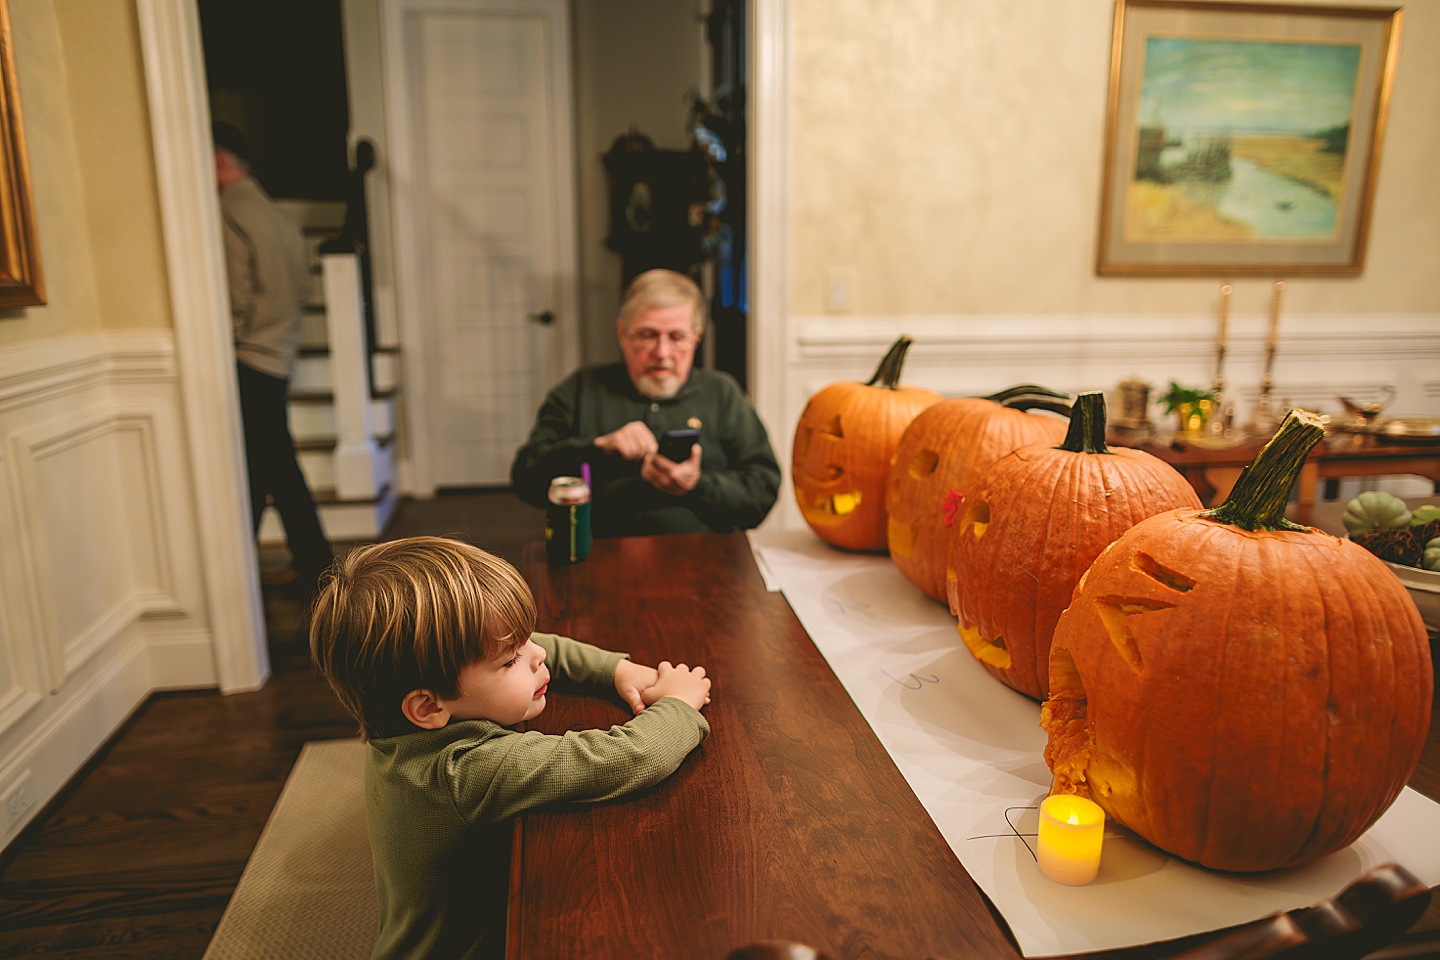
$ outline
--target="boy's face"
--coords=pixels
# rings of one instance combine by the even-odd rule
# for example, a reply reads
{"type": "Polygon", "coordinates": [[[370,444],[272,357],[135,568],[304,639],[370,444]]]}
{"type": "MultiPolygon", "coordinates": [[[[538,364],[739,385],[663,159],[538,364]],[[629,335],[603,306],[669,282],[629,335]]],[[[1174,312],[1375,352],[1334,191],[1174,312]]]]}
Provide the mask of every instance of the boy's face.
{"type": "Polygon", "coordinates": [[[545,707],[545,695],[550,677],[548,669],[543,665],[545,651],[530,639],[512,656],[479,661],[466,666],[460,672],[456,699],[439,701],[448,711],[452,720],[487,719],[505,726],[511,726],[539,715],[545,707]]]}

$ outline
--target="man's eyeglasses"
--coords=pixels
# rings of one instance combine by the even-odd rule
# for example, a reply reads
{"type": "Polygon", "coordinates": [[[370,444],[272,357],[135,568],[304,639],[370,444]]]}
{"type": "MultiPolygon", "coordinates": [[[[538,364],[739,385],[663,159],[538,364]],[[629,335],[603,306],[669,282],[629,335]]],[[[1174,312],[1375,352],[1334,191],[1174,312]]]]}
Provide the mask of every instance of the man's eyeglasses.
{"type": "Polygon", "coordinates": [[[679,350],[690,348],[694,346],[698,339],[698,334],[693,331],[674,331],[664,332],[649,328],[642,328],[626,332],[624,336],[627,341],[639,347],[650,349],[656,347],[663,339],[673,348],[679,350]]]}

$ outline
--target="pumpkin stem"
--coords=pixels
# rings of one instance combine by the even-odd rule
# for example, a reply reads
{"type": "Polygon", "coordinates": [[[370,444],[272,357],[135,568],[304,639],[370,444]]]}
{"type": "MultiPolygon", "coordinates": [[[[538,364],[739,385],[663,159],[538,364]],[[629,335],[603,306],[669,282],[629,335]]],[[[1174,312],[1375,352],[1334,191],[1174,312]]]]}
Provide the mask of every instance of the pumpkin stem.
{"type": "Polygon", "coordinates": [[[873,376],[865,385],[894,390],[898,388],[901,373],[906,353],[913,342],[912,338],[902,335],[894,342],[880,362],[873,376]]]}
{"type": "Polygon", "coordinates": [[[1077,396],[1071,412],[1067,434],[1064,440],[1057,448],[1071,452],[1093,454],[1110,454],[1105,442],[1106,424],[1106,410],[1103,392],[1093,391],[1081,393],[1077,396]]]}
{"type": "Polygon", "coordinates": [[[1313,529],[1290,521],[1283,516],[1290,491],[1311,450],[1324,437],[1324,429],[1317,415],[1300,409],[1292,409],[1275,434],[1243,471],[1229,495],[1221,505],[1201,513],[1202,517],[1250,531],[1263,530],[1309,531],[1313,529]]]}
{"type": "Polygon", "coordinates": [[[1044,397],[1069,403],[1070,395],[1036,384],[1018,384],[982,398],[1004,405],[1010,405],[1007,401],[1022,398],[1037,398],[1044,397]]]}

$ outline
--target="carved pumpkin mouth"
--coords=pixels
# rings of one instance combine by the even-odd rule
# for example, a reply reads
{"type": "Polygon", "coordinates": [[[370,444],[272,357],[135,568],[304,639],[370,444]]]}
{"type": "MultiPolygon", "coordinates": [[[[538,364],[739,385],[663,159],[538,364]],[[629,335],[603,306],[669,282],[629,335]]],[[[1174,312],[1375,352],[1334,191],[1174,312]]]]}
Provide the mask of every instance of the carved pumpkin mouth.
{"type": "Polygon", "coordinates": [[[815,523],[830,524],[841,522],[856,510],[862,501],[862,495],[859,490],[816,496],[810,496],[802,509],[807,519],[815,523]]]}
{"type": "Polygon", "coordinates": [[[998,669],[1010,669],[1012,662],[1012,656],[1005,644],[1004,637],[999,635],[991,639],[983,637],[978,628],[962,621],[959,626],[959,632],[965,644],[975,658],[983,663],[998,669]]]}
{"type": "Polygon", "coordinates": [[[890,516],[887,526],[888,549],[893,556],[908,557],[913,554],[918,537],[919,527],[918,522],[907,523],[890,516]]]}

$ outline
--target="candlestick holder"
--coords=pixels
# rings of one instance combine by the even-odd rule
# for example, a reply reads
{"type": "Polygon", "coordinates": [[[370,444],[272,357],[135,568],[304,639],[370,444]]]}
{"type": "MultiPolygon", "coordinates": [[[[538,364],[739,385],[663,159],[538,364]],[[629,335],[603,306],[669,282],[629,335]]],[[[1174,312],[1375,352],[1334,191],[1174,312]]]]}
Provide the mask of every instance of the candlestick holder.
{"type": "Polygon", "coordinates": [[[1262,380],[1260,395],[1255,408],[1245,426],[1245,431],[1248,435],[1256,437],[1271,437],[1278,428],[1281,421],[1280,415],[1272,406],[1271,393],[1273,385],[1268,369],[1262,380]]]}

